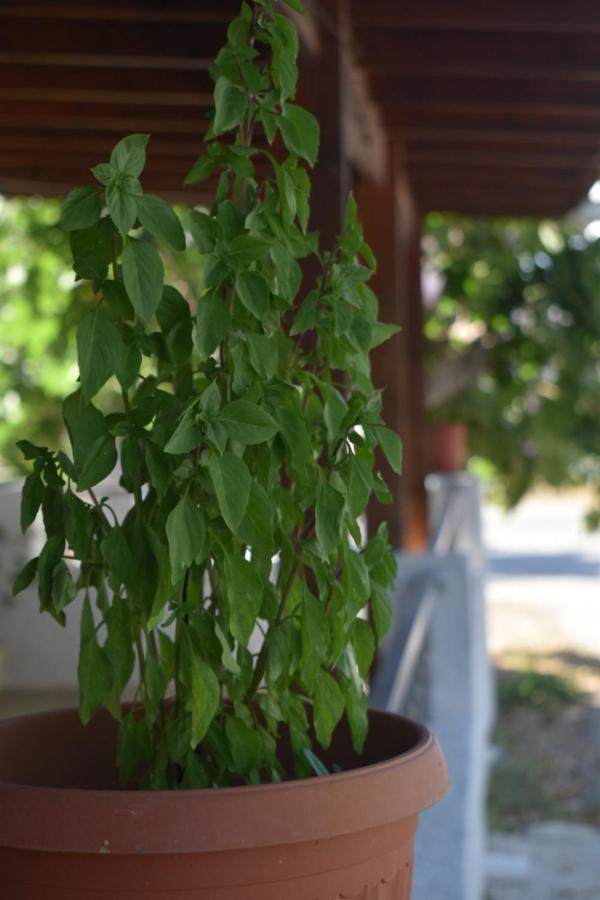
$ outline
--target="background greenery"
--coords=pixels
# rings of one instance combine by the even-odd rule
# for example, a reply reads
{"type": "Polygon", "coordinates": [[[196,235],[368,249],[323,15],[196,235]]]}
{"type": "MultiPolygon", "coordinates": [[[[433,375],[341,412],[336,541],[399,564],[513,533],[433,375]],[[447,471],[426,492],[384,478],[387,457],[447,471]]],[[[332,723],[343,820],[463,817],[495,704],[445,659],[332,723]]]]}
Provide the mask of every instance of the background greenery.
{"type": "MultiPolygon", "coordinates": [[[[468,426],[472,467],[489,481],[497,498],[512,506],[536,483],[600,486],[600,244],[586,241],[573,225],[545,222],[460,218],[431,214],[426,222],[425,263],[431,295],[427,305],[426,324],[431,416],[436,421],[464,421],[468,426]]],[[[75,326],[85,306],[88,286],[74,289],[68,240],[59,225],[59,202],[34,198],[0,199],[0,472],[4,478],[26,469],[14,443],[17,436],[59,447],[63,442],[61,398],[74,388],[76,376],[75,326]]],[[[180,288],[191,279],[196,268],[173,257],[164,261],[180,288]]],[[[589,524],[599,524],[599,510],[591,511],[589,524]]]]}
{"type": "MultiPolygon", "coordinates": [[[[425,285],[428,296],[426,323],[429,381],[428,393],[431,418],[438,421],[462,421],[467,423],[472,467],[491,481],[497,496],[511,507],[535,484],[544,483],[555,486],[584,484],[600,489],[600,242],[589,242],[569,223],[457,218],[432,214],[427,220],[425,285]]],[[[593,510],[588,518],[589,525],[598,525],[599,510],[593,510]]]]}
{"type": "MultiPolygon", "coordinates": [[[[16,446],[16,439],[25,439],[57,449],[66,447],[67,438],[62,419],[62,399],[76,388],[77,370],[76,325],[90,305],[91,287],[84,282],[75,283],[68,235],[59,224],[61,201],[41,198],[5,198],[0,195],[0,478],[6,479],[30,470],[16,446]]],[[[162,250],[163,260],[169,278],[184,295],[198,288],[197,253],[190,247],[185,263],[180,256],[162,250]]],[[[117,393],[114,384],[109,383],[104,389],[105,394],[117,393]]]]}

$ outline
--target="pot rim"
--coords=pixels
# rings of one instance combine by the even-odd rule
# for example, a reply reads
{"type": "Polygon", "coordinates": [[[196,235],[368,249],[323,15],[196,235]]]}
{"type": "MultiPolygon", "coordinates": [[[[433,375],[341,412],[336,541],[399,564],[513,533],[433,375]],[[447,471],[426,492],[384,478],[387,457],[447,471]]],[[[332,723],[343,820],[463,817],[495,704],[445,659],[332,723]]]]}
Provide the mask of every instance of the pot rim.
{"type": "MultiPolygon", "coordinates": [[[[217,851],[309,841],[365,830],[417,815],[442,797],[448,789],[449,779],[443,753],[436,738],[421,724],[400,715],[370,709],[368,717],[398,729],[409,728],[419,736],[411,749],[377,763],[369,763],[338,773],[266,784],[170,791],[127,790],[74,787],[38,786],[0,780],[0,847],[88,853],[181,853],[217,851]]],[[[78,712],[65,709],[0,720],[0,734],[12,728],[78,712]]]]}

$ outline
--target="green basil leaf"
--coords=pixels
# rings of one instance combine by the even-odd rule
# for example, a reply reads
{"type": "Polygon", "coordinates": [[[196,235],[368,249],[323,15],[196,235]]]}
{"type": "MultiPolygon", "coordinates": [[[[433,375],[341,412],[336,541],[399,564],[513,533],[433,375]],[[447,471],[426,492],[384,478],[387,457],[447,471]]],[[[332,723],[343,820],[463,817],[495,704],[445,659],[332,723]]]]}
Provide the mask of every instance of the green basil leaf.
{"type": "Polygon", "coordinates": [[[351,639],[354,649],[359,672],[362,678],[366,678],[372,664],[375,652],[375,640],[371,626],[366,619],[357,618],[352,625],[351,635],[351,639]]]}
{"type": "Polygon", "coordinates": [[[345,401],[339,392],[332,386],[328,384],[323,384],[322,387],[325,401],[324,412],[324,418],[326,426],[328,439],[331,443],[338,438],[341,425],[348,412],[348,407],[345,401]]]}
{"type": "Polygon", "coordinates": [[[184,231],[176,214],[170,205],[160,197],[150,194],[144,194],[137,202],[137,213],[142,226],[152,233],[157,239],[167,244],[176,251],[185,251],[186,244],[184,231]]]}
{"type": "Polygon", "coordinates": [[[248,777],[259,767],[262,756],[262,740],[259,732],[249,726],[238,717],[228,716],[225,727],[227,737],[236,772],[248,777]]]}
{"type": "Polygon", "coordinates": [[[24,567],[20,571],[15,578],[12,587],[12,594],[15,596],[28,588],[36,576],[38,564],[38,557],[35,557],[26,563],[24,567]]]}
{"type": "Polygon", "coordinates": [[[192,410],[186,412],[182,417],[173,433],[164,448],[166,453],[171,454],[180,454],[187,453],[196,448],[202,439],[202,430],[195,418],[195,412],[192,410]]]}
{"type": "Polygon", "coordinates": [[[236,276],[235,285],[236,292],[243,305],[257,318],[261,320],[267,315],[269,308],[269,301],[270,293],[268,284],[263,278],[254,272],[242,271],[236,276]]]}
{"type": "Polygon", "coordinates": [[[279,353],[277,347],[273,338],[269,336],[260,334],[248,334],[247,338],[250,362],[257,373],[266,381],[270,381],[276,374],[279,364],[279,353]]]}
{"type": "Polygon", "coordinates": [[[162,262],[155,248],[147,242],[135,239],[126,238],[123,254],[123,277],[128,296],[136,312],[144,322],[149,323],[157,309],[161,299],[163,290],[164,270],[162,262]]]}
{"type": "Polygon", "coordinates": [[[313,712],[316,736],[323,749],[329,747],[334,730],[344,711],[345,704],[342,692],[336,680],[328,673],[321,669],[316,675],[313,694],[314,705],[313,712]]]}
{"type": "Polygon", "coordinates": [[[242,270],[253,263],[263,258],[269,250],[271,243],[263,238],[248,234],[242,234],[235,237],[227,247],[226,256],[227,263],[231,268],[242,270]]]}
{"type": "Polygon", "coordinates": [[[80,718],[83,725],[87,724],[98,708],[104,704],[110,694],[113,677],[111,664],[104,650],[98,645],[95,626],[89,598],[86,594],[81,615],[80,638],[80,650],[78,672],[78,677],[80,693],[80,718]]]}
{"type": "Polygon", "coordinates": [[[230,439],[248,445],[262,443],[271,439],[279,430],[279,426],[272,416],[256,404],[245,400],[237,400],[228,404],[221,410],[218,419],[225,429],[230,439]]]}
{"type": "Polygon", "coordinates": [[[196,318],[196,345],[204,359],[210,357],[227,333],[230,327],[231,319],[229,311],[223,300],[217,293],[210,293],[201,298],[198,304],[196,318]]]}
{"type": "Polygon", "coordinates": [[[115,168],[109,163],[101,163],[91,168],[91,170],[95,178],[101,183],[106,186],[115,180],[118,174],[115,168]]]}
{"type": "Polygon", "coordinates": [[[90,400],[116,371],[119,365],[122,347],[120,335],[112,322],[98,306],[82,318],[77,330],[77,352],[80,375],[81,389],[85,399],[90,400]]]}
{"type": "Polygon", "coordinates": [[[111,217],[117,229],[121,235],[126,236],[129,231],[134,225],[137,218],[137,204],[138,196],[132,193],[124,187],[121,180],[117,180],[109,185],[106,192],[108,208],[111,217]]]}
{"type": "Polygon", "coordinates": [[[217,136],[238,126],[245,116],[248,106],[248,101],[246,96],[238,86],[234,84],[225,76],[220,76],[217,80],[214,93],[215,113],[213,124],[213,134],[217,136]]]}
{"type": "Polygon", "coordinates": [[[24,482],[21,495],[20,516],[21,529],[24,534],[35,519],[42,503],[44,495],[44,486],[38,473],[35,472],[28,475],[24,482]]]}
{"type": "Polygon", "coordinates": [[[343,497],[323,479],[317,488],[316,509],[316,533],[318,542],[325,557],[328,557],[336,551],[339,546],[341,538],[341,521],[345,503],[343,497]]]}
{"type": "Polygon", "coordinates": [[[247,511],[250,496],[251,480],[250,472],[243,461],[230,452],[225,452],[222,457],[213,456],[208,463],[211,478],[221,513],[227,525],[235,535],[247,511]]]}
{"type": "Polygon", "coordinates": [[[80,390],[65,399],[63,406],[63,413],[73,452],[75,466],[78,474],[77,484],[80,490],[90,488],[110,474],[116,464],[117,456],[114,438],[110,434],[105,420],[101,412],[90,403],[86,402],[80,390]]]}
{"type": "Polygon", "coordinates": [[[172,574],[172,583],[176,584],[195,560],[206,554],[206,528],[203,514],[189,496],[185,494],[167,517],[166,527],[172,574]]]}
{"type": "Polygon", "coordinates": [[[116,171],[137,178],[141,173],[145,165],[146,156],[145,149],[150,136],[149,134],[132,134],[119,141],[112,151],[110,159],[110,163],[116,171]]]}
{"type": "Polygon", "coordinates": [[[402,446],[400,438],[397,433],[386,427],[380,426],[376,426],[374,429],[379,444],[388,462],[392,468],[397,474],[401,474],[402,470],[402,446]]]}
{"type": "Polygon", "coordinates": [[[191,210],[188,216],[188,224],[194,241],[201,254],[209,254],[214,252],[216,240],[222,237],[222,229],[220,223],[214,218],[201,211],[195,210],[191,210]]]}
{"type": "Polygon", "coordinates": [[[62,227],[67,231],[86,229],[94,225],[99,221],[102,209],[100,194],[96,188],[89,186],[73,189],[66,198],[63,204],[61,218],[62,227]]]}
{"type": "Polygon", "coordinates": [[[271,249],[271,257],[275,267],[277,278],[277,292],[280,297],[287,302],[290,303],[294,300],[300,288],[302,280],[302,272],[300,267],[296,260],[283,244],[274,244],[271,249]]]}
{"type": "Polygon", "coordinates": [[[351,457],[350,468],[350,475],[348,485],[348,504],[350,512],[353,518],[358,518],[364,510],[368,502],[371,493],[373,481],[372,471],[367,462],[355,454],[351,457]]]}
{"type": "Polygon", "coordinates": [[[371,607],[375,629],[378,641],[382,641],[385,636],[388,632],[391,626],[393,612],[388,590],[373,582],[372,586],[371,607]]]}
{"type": "Polygon", "coordinates": [[[330,641],[330,631],[328,619],[325,609],[324,604],[306,590],[301,610],[302,660],[302,678],[310,690],[322,662],[327,657],[330,641]]]}
{"type": "Polygon", "coordinates": [[[231,634],[245,646],[248,642],[256,624],[261,605],[264,588],[264,584],[260,574],[252,563],[245,559],[240,554],[227,555],[225,569],[227,580],[227,588],[229,603],[230,626],[231,634]]]}
{"type": "Polygon", "coordinates": [[[69,240],[73,261],[73,267],[77,279],[95,279],[101,281],[106,277],[110,263],[112,262],[114,241],[117,236],[116,228],[109,217],[104,217],[95,224],[88,228],[71,232],[69,240]]]}
{"type": "Polygon", "coordinates": [[[311,167],[315,165],[318,156],[320,133],[319,123],[313,114],[301,107],[288,102],[284,108],[283,115],[279,117],[278,124],[285,144],[288,150],[305,159],[311,167]]]}
{"type": "Polygon", "coordinates": [[[190,689],[188,702],[191,714],[191,745],[194,749],[202,740],[219,708],[221,692],[218,680],[211,666],[207,663],[192,650],[190,654],[190,689]]]}

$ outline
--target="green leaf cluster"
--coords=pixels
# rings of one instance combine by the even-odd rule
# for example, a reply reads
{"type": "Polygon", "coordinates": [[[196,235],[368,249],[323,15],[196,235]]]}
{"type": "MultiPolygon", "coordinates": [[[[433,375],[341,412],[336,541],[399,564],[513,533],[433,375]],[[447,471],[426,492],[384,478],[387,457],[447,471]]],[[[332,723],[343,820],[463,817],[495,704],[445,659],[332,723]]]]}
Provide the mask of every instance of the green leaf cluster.
{"type": "Polygon", "coordinates": [[[14,585],[19,591],[37,576],[41,607],[62,623],[76,592],[84,592],[79,673],[83,722],[104,706],[121,722],[118,758],[123,781],[159,789],[279,780],[285,775],[278,750],[283,732],[289,733],[298,776],[311,774],[318,748],[328,748],[339,720],[346,714],[357,751],[362,749],[367,728],[365,683],[377,643],[388,630],[395,566],[384,527],[365,543],[359,522],[372,495],[385,502],[390,496],[375,464],[377,446],[398,472],[401,443],[381,419],[381,397],[370,381],[369,351],[390,333],[377,320],[377,301],[368,284],[375,265],[350,198],[343,230],[335,247],[324,250],[309,226],[310,167],[317,160],[319,132],[316,120],[294,102],[299,41],[290,20],[276,12],[273,0],[243,4],[212,67],[215,105],[204,154],[193,167],[187,182],[219,177],[211,208],[191,211],[185,224],[201,260],[202,290],[188,297],[166,283],[157,244],[182,252],[186,235],[170,205],[142,190],[147,135],[131,135],[118,143],[109,160],[91,170],[102,188],[78,188],[64,201],[63,226],[70,231],[75,273],[91,282],[93,298],[78,327],[79,388],[64,401],[63,413],[71,444],[70,455],[24,443],[22,450],[33,466],[23,494],[22,525],[28,527],[41,508],[47,539],[38,558],[27,565],[14,585]],[[116,473],[131,504],[119,519],[102,494],[101,481],[116,473]],[[96,395],[111,380],[120,387],[120,407],[105,408],[96,395]],[[286,157],[258,150],[252,137],[261,130],[270,145],[280,136],[286,157]],[[304,284],[303,265],[311,257],[321,273],[313,284],[304,284]],[[134,704],[122,708],[121,697],[135,673],[134,704]]]}

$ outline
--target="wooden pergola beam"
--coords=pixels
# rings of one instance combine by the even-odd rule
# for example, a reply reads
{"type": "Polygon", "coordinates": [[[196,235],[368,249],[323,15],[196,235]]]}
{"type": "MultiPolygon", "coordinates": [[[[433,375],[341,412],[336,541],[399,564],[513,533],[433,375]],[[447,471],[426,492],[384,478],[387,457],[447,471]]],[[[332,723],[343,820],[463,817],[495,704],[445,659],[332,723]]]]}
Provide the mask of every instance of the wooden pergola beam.
{"type": "Polygon", "coordinates": [[[441,29],[392,28],[388,29],[363,26],[360,37],[361,59],[368,60],[369,69],[374,73],[394,75],[407,74],[422,76],[433,75],[448,77],[466,76],[496,78],[563,78],[570,81],[598,79],[598,46],[596,36],[591,34],[522,33],[510,31],[474,31],[448,32],[441,29]]]}
{"type": "Polygon", "coordinates": [[[352,0],[352,14],[357,25],[385,28],[401,28],[442,29],[450,31],[492,30],[543,33],[576,34],[600,33],[600,23],[597,0],[573,0],[567,3],[562,0],[529,0],[525,3],[514,0],[506,0],[500,3],[485,3],[480,0],[455,0],[451,4],[444,0],[419,0],[418,4],[400,3],[396,0],[381,0],[367,4],[362,0],[352,0]]]}
{"type": "Polygon", "coordinates": [[[498,105],[514,104],[524,110],[550,106],[567,107],[583,114],[586,109],[597,111],[600,104],[600,63],[595,77],[576,80],[566,80],[553,74],[540,78],[533,75],[526,77],[512,69],[505,77],[497,77],[484,71],[476,75],[451,76],[443,77],[433,74],[431,68],[419,75],[397,73],[373,74],[369,80],[374,99],[379,103],[401,106],[432,105],[437,107],[443,104],[473,103],[486,105],[489,111],[498,105]]]}

